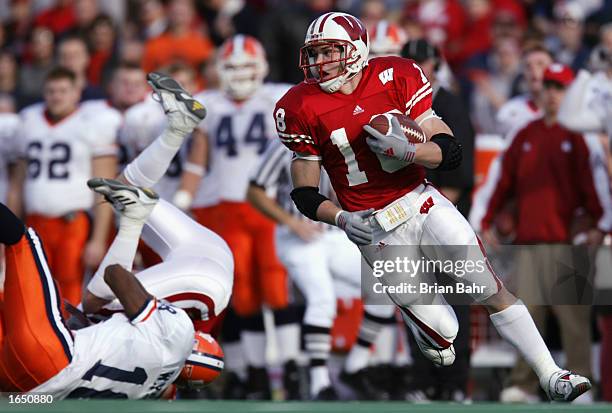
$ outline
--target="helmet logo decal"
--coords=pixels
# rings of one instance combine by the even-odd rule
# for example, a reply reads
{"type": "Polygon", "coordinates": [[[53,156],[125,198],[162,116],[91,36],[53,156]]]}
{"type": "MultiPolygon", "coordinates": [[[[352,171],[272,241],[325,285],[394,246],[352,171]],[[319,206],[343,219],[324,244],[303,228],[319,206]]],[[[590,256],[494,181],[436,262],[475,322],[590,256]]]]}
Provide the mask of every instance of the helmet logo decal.
{"type": "Polygon", "coordinates": [[[352,41],[355,41],[361,38],[364,43],[367,43],[367,32],[361,24],[359,20],[349,15],[344,16],[338,16],[333,18],[334,21],[345,29],[352,41]]]}

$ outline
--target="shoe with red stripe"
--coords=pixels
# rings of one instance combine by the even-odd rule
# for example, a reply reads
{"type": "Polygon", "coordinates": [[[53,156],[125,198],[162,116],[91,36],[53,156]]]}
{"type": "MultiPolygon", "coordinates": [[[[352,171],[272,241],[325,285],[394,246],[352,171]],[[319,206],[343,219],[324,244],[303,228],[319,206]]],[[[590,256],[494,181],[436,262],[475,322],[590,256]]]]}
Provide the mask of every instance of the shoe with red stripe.
{"type": "Polygon", "coordinates": [[[567,370],[559,370],[549,377],[547,385],[542,386],[546,392],[550,400],[555,401],[572,401],[592,388],[591,382],[587,378],[567,370]]]}

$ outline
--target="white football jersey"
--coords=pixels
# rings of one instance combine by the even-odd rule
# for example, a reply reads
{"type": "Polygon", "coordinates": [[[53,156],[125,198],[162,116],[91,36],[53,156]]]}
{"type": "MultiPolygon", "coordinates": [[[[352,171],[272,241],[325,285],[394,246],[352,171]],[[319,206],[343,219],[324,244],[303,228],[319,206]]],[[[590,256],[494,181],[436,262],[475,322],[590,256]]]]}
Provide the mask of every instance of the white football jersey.
{"type": "Polygon", "coordinates": [[[516,133],[530,122],[542,116],[544,114],[527,95],[521,95],[513,98],[500,107],[496,115],[497,127],[497,131],[506,139],[512,139],[516,133]]]}
{"type": "Polygon", "coordinates": [[[612,76],[608,76],[605,72],[590,73],[585,70],[580,70],[574,81],[567,90],[565,96],[559,109],[558,118],[560,123],[569,129],[579,132],[605,133],[612,139],[612,76]]]}
{"type": "Polygon", "coordinates": [[[207,110],[207,116],[198,127],[208,135],[211,152],[211,174],[219,180],[220,198],[227,201],[244,202],[250,176],[252,172],[256,167],[270,140],[276,139],[276,131],[272,114],[276,103],[291,86],[283,84],[263,84],[254,95],[244,102],[237,103],[219,90],[205,91],[195,97],[203,103],[207,110]]]}
{"type": "MultiPolygon", "coordinates": [[[[124,146],[127,153],[128,160],[132,160],[135,156],[141,152],[163,132],[167,124],[167,119],[160,104],[149,97],[141,103],[135,105],[126,112],[124,122],[120,132],[120,144],[124,146]]],[[[179,187],[184,164],[188,157],[190,140],[188,139],[173,159],[166,173],[153,188],[154,188],[161,198],[171,201],[179,187]]],[[[210,206],[218,203],[218,189],[215,179],[207,173],[201,182],[191,206],[197,208],[210,206]]]]}
{"type": "Polygon", "coordinates": [[[121,119],[119,112],[109,107],[104,110],[99,110],[94,107],[80,106],[75,112],[58,122],[52,123],[45,114],[45,105],[36,104],[21,111],[21,123],[18,134],[18,138],[28,165],[24,190],[25,207],[27,212],[52,216],[62,216],[72,211],[89,209],[93,206],[94,194],[88,188],[86,183],[92,176],[92,159],[96,156],[116,155],[116,138],[121,119]]]}
{"type": "Polygon", "coordinates": [[[69,365],[48,381],[31,390],[32,393],[41,393],[52,394],[56,399],[73,398],[127,398],[131,399],[156,398],[177,378],[194,345],[194,333],[193,324],[185,312],[165,302],[152,300],[132,322],[122,313],[115,314],[108,320],[83,329],[74,331],[74,343],[72,360],[69,365]]]}
{"type": "Polygon", "coordinates": [[[5,113],[0,114],[0,202],[5,202],[7,193],[8,183],[8,172],[7,170],[8,164],[14,161],[20,156],[20,152],[16,135],[19,124],[19,116],[15,114],[5,113]]]}
{"type": "Polygon", "coordinates": [[[598,117],[601,123],[603,131],[612,139],[612,78],[603,72],[596,72],[592,77],[586,88],[586,100],[588,109],[592,110],[594,114],[598,117]]]}

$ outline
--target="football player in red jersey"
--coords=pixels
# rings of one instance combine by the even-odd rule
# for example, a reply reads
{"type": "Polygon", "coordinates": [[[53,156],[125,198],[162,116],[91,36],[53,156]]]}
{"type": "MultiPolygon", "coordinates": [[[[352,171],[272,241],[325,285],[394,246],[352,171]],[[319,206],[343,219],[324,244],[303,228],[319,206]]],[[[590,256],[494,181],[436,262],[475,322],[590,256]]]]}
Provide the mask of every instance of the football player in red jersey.
{"type": "MultiPolygon", "coordinates": [[[[350,14],[331,12],[316,18],[309,26],[300,58],[300,68],[304,71],[305,81],[289,90],[277,104],[274,113],[277,131],[282,142],[293,151],[292,174],[294,189],[291,196],[299,210],[309,218],[339,226],[360,248],[363,256],[369,264],[384,257],[385,245],[471,246],[478,247],[480,243],[471,227],[454,206],[435,189],[424,181],[425,167],[443,170],[455,169],[461,163],[461,145],[453,138],[451,129],[431,110],[432,88],[419,66],[411,60],[395,57],[384,57],[368,60],[369,40],[364,24],[350,14]],[[426,134],[427,142],[415,145],[407,140],[398,121],[393,118],[391,130],[385,135],[367,125],[373,115],[386,112],[403,113],[415,120],[426,134]],[[336,192],[341,208],[318,192],[321,165],[325,168],[336,192]]],[[[471,295],[489,310],[491,319],[502,337],[514,345],[535,370],[546,393],[551,400],[571,401],[591,388],[589,380],[556,365],[523,303],[506,290],[488,265],[485,272],[464,274],[463,279],[483,287],[471,295]]],[[[454,312],[440,293],[428,297],[433,305],[422,305],[418,294],[388,294],[400,309],[422,352],[437,365],[450,365],[455,359],[453,344],[458,328],[454,312]]],[[[382,280],[384,284],[410,281],[408,273],[383,274],[382,280]]],[[[472,248],[478,251],[476,259],[486,262],[483,250],[472,248]]]]}

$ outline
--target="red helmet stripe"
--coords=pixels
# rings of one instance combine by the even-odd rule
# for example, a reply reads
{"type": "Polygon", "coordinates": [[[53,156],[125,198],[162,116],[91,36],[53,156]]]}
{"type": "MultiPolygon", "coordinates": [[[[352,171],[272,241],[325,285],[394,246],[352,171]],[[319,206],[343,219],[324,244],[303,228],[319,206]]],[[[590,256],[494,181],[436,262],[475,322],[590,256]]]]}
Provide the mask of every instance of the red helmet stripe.
{"type": "Polygon", "coordinates": [[[226,41],[224,44],[224,46],[221,54],[223,58],[227,58],[228,57],[233,53],[234,47],[234,42],[232,38],[232,41],[226,41]]]}
{"type": "Polygon", "coordinates": [[[243,46],[245,51],[250,55],[254,56],[254,57],[258,55],[258,46],[257,41],[253,38],[249,36],[246,36],[244,40],[244,44],[243,46]]]}
{"type": "Polygon", "coordinates": [[[333,13],[327,13],[326,15],[322,16],[322,19],[319,25],[319,27],[318,32],[320,33],[323,31],[324,27],[325,24],[327,20],[333,13]]]}

